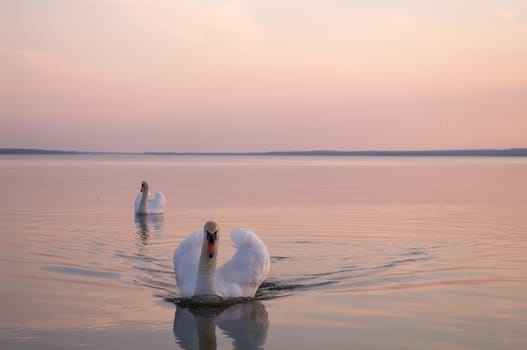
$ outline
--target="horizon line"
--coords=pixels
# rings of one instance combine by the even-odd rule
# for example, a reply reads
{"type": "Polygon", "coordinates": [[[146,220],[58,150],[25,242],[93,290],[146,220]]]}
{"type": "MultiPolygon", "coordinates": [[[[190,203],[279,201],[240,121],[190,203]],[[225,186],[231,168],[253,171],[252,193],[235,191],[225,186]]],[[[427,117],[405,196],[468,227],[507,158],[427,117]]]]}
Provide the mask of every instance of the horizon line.
{"type": "Polygon", "coordinates": [[[270,151],[248,152],[184,152],[162,151],[134,152],[96,151],[60,150],[34,148],[0,148],[0,154],[5,155],[86,155],[90,154],[111,155],[195,155],[224,156],[229,155],[277,156],[297,155],[298,156],[527,156],[527,148],[518,148],[495,148],[439,149],[407,150],[357,150],[353,151],[345,150],[311,150],[289,151],[270,151]]]}

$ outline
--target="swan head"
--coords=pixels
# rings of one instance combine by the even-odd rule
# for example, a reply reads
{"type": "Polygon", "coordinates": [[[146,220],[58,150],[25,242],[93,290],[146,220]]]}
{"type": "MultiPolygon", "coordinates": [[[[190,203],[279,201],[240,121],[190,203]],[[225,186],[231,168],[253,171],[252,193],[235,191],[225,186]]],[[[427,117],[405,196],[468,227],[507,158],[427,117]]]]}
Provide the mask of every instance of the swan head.
{"type": "Polygon", "coordinates": [[[213,221],[208,221],[204,226],[204,235],[205,241],[203,242],[207,244],[207,256],[212,259],[215,255],[217,250],[217,242],[219,238],[219,227],[217,223],[213,221]]]}
{"type": "Polygon", "coordinates": [[[144,179],[141,184],[141,187],[140,192],[148,192],[148,184],[144,179]]]}

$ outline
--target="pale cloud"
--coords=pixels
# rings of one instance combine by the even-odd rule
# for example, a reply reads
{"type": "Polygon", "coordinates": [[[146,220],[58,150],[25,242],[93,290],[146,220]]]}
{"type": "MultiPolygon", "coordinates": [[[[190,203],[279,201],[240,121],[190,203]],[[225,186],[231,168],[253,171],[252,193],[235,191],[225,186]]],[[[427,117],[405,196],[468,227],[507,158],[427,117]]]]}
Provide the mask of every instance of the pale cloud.
{"type": "Polygon", "coordinates": [[[262,28],[257,25],[245,9],[243,1],[232,0],[220,1],[204,1],[186,0],[174,1],[163,0],[154,2],[144,1],[121,2],[122,9],[130,15],[132,20],[145,31],[151,31],[162,37],[197,45],[206,45],[214,47],[221,45],[223,50],[234,49],[242,52],[255,48],[262,37],[262,28]]]}
{"type": "Polygon", "coordinates": [[[506,30],[508,30],[510,38],[514,40],[519,44],[527,44],[527,4],[523,1],[499,1],[494,4],[493,9],[494,14],[499,21],[504,25],[506,30]]]}
{"type": "Polygon", "coordinates": [[[6,48],[0,48],[0,55],[5,56],[5,60],[14,61],[32,71],[53,75],[59,77],[63,77],[77,79],[94,79],[96,76],[96,72],[94,68],[87,65],[66,60],[61,57],[48,52],[28,49],[21,49],[8,47],[6,48]]]}

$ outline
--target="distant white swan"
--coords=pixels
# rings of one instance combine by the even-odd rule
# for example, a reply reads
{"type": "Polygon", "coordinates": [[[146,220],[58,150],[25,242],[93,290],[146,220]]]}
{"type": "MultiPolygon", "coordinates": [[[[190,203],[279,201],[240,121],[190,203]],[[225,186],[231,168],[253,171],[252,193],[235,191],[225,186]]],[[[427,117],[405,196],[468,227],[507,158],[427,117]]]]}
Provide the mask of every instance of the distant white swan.
{"type": "Polygon", "coordinates": [[[203,231],[196,231],[180,243],[175,250],[173,258],[176,280],[182,296],[187,297],[198,295],[215,295],[223,297],[254,297],[259,286],[268,275],[270,266],[270,257],[266,246],[253,232],[241,229],[235,229],[231,231],[231,238],[238,251],[223,265],[216,270],[216,264],[218,251],[219,227],[214,221],[209,221],[204,226],[203,231]]]}
{"type": "Polygon", "coordinates": [[[146,181],[142,181],[140,191],[137,196],[135,200],[135,214],[159,214],[163,213],[163,209],[165,202],[165,198],[161,192],[157,192],[152,196],[149,190],[149,186],[146,181]]]}

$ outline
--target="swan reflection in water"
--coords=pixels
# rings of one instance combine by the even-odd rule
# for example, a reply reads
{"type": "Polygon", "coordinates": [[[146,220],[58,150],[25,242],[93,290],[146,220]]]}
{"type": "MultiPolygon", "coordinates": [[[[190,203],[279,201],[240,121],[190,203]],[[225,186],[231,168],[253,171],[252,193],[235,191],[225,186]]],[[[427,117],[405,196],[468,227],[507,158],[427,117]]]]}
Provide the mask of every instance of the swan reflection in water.
{"type": "Polygon", "coordinates": [[[263,304],[257,301],[252,301],[233,305],[227,308],[223,308],[202,306],[197,308],[188,308],[177,306],[176,309],[173,327],[174,336],[178,345],[185,350],[196,349],[217,349],[216,332],[216,325],[220,328],[222,332],[233,340],[232,349],[262,349],[265,343],[269,324],[267,312],[263,304]]]}
{"type": "Polygon", "coordinates": [[[164,220],[164,215],[135,215],[135,219],[136,229],[138,236],[141,240],[142,245],[146,245],[151,234],[154,233],[158,234],[162,232],[163,228],[164,220]]]}

